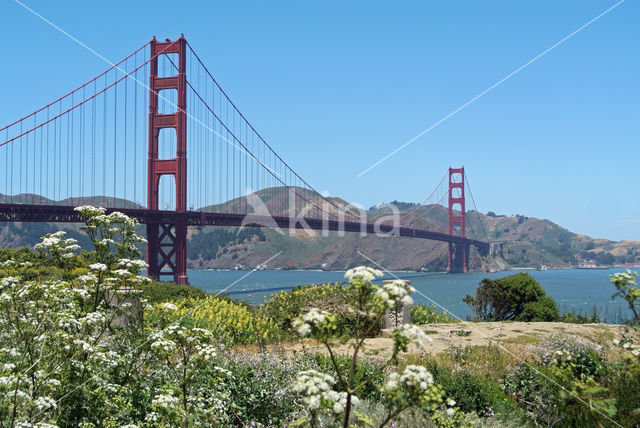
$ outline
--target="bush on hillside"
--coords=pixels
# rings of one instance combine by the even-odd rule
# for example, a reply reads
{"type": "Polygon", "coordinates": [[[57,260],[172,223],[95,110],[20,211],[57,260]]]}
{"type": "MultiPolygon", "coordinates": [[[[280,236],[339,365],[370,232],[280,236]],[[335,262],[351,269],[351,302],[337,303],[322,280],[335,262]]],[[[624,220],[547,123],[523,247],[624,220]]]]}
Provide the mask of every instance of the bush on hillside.
{"type": "MultiPolygon", "coordinates": [[[[292,324],[293,320],[313,307],[339,315],[338,323],[334,332],[335,336],[349,335],[353,333],[356,325],[356,315],[349,310],[349,304],[355,300],[355,293],[353,287],[340,283],[334,284],[312,285],[297,287],[289,291],[283,291],[270,297],[263,308],[265,314],[283,328],[287,330],[292,330],[292,324]]],[[[381,325],[366,332],[368,336],[378,335],[381,329],[381,325]]]]}
{"type": "Polygon", "coordinates": [[[558,317],[558,309],[553,299],[546,295],[545,291],[535,279],[527,273],[519,273],[505,277],[496,279],[483,278],[474,296],[468,295],[462,300],[471,306],[477,319],[489,321],[511,320],[522,321],[555,321],[558,317]]]}
{"type": "Polygon", "coordinates": [[[434,377],[434,381],[442,387],[447,396],[455,400],[460,405],[460,410],[466,413],[474,412],[481,416],[491,416],[495,414],[512,415],[518,411],[517,407],[513,400],[507,397],[507,396],[496,383],[479,374],[464,370],[454,370],[439,364],[434,360],[429,360],[426,365],[427,370],[432,373],[434,377]]]}
{"type": "Polygon", "coordinates": [[[426,305],[416,304],[411,307],[411,320],[413,324],[420,325],[436,323],[454,323],[459,321],[454,318],[449,316],[446,312],[440,312],[435,309],[435,306],[430,306],[426,305]]]}
{"type": "Polygon", "coordinates": [[[204,298],[208,294],[201,289],[188,285],[179,285],[174,283],[154,281],[153,282],[142,284],[137,287],[142,290],[144,294],[144,298],[151,304],[183,299],[196,298],[204,298]]]}

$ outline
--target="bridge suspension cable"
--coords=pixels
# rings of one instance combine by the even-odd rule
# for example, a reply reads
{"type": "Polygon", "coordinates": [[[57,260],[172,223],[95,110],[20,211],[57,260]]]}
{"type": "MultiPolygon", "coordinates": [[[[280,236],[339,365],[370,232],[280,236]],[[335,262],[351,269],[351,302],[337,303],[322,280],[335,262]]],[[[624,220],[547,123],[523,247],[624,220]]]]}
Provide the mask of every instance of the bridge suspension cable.
{"type": "MultiPolygon", "coordinates": [[[[358,219],[358,216],[321,194],[285,162],[256,130],[222,88],[191,46],[187,43],[191,57],[190,62],[191,72],[187,82],[198,107],[195,114],[202,123],[218,137],[234,148],[230,157],[228,147],[220,147],[205,139],[206,147],[195,147],[196,153],[214,151],[218,147],[218,152],[223,151],[226,156],[227,163],[239,171],[244,171],[244,176],[232,173],[231,176],[238,179],[238,185],[231,183],[231,188],[243,190],[243,187],[255,190],[266,187],[268,191],[275,191],[275,205],[279,211],[286,211],[290,208],[294,208],[296,213],[306,211],[304,215],[317,218],[348,216],[351,220],[358,219]],[[206,124],[210,121],[209,114],[222,132],[217,131],[206,124]],[[290,194],[275,189],[281,186],[288,190],[290,194]],[[208,115],[203,118],[201,106],[208,115]],[[192,65],[196,66],[195,72],[192,65]]],[[[210,193],[206,188],[209,181],[204,177],[204,184],[196,182],[196,187],[205,187],[205,191],[194,189],[196,199],[210,193]]],[[[209,208],[213,208],[206,202],[199,201],[193,205],[209,208]]],[[[226,200],[232,200],[241,196],[232,194],[226,200]]],[[[243,210],[250,209],[243,198],[243,210]]],[[[203,138],[199,135],[199,143],[203,138]]]]}
{"type": "MultiPolygon", "coordinates": [[[[479,223],[484,234],[481,236],[473,236],[477,239],[484,240],[489,240],[489,236],[484,223],[477,208],[473,195],[466,170],[465,169],[464,175],[465,173],[465,184],[471,198],[474,209],[473,211],[476,215],[477,222],[479,223]]],[[[468,224],[471,229],[474,230],[474,228],[471,221],[468,221],[468,224]]],[[[469,220],[472,218],[470,216],[469,220]]]]}

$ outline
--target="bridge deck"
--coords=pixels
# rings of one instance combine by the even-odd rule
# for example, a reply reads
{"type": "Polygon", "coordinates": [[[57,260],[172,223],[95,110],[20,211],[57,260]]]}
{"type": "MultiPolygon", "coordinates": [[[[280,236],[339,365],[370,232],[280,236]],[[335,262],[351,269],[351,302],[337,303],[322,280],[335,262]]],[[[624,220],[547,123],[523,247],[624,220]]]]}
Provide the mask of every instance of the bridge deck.
{"type": "MultiPolygon", "coordinates": [[[[489,243],[473,239],[432,231],[402,227],[394,229],[393,225],[386,223],[379,224],[329,219],[321,220],[317,219],[292,217],[218,213],[208,213],[196,211],[181,212],[143,209],[107,208],[107,213],[117,211],[137,219],[141,224],[159,223],[169,224],[185,218],[187,226],[245,226],[290,229],[303,229],[357,232],[368,234],[391,234],[398,236],[417,238],[460,244],[474,245],[479,248],[489,249],[489,243]]],[[[83,222],[82,218],[72,206],[10,204],[0,204],[0,222],[52,222],[75,223],[83,222]]]]}

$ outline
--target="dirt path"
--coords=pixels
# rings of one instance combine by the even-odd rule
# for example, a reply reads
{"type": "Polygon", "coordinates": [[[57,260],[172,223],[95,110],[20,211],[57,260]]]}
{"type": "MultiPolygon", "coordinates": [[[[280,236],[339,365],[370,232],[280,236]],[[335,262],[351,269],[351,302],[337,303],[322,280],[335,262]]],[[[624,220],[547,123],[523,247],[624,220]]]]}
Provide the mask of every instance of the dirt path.
{"type": "MultiPolygon", "coordinates": [[[[588,339],[604,346],[605,350],[612,348],[612,339],[620,339],[624,326],[612,324],[575,324],[552,322],[464,322],[462,323],[430,324],[421,327],[434,342],[426,345],[424,352],[434,355],[453,348],[494,344],[507,345],[527,345],[537,343],[554,334],[561,334],[572,335],[588,339]]],[[[381,356],[389,355],[393,345],[392,339],[383,335],[384,336],[365,340],[367,350],[381,356]]],[[[327,352],[323,345],[309,341],[304,341],[304,347],[307,351],[316,352],[327,352]]],[[[349,344],[335,344],[336,353],[349,353],[349,344]]],[[[286,345],[287,350],[296,351],[301,351],[303,346],[301,343],[286,345]]],[[[413,346],[409,349],[411,353],[422,352],[417,348],[413,346]]]]}

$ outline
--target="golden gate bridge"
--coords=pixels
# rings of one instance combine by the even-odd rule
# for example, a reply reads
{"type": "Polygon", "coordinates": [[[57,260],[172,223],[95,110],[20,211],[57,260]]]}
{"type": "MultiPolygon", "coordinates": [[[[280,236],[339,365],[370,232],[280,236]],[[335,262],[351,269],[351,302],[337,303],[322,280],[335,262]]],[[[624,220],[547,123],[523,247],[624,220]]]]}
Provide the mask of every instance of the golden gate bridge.
{"type": "Polygon", "coordinates": [[[284,161],[249,122],[218,83],[185,38],[160,42],[154,38],[102,73],[56,100],[0,129],[0,159],[5,168],[0,174],[0,222],[83,222],[75,207],[90,204],[125,213],[146,226],[148,275],[156,279],[169,275],[176,283],[187,284],[187,227],[192,226],[247,226],[340,231],[401,236],[446,242],[449,246],[448,271],[467,272],[471,245],[486,251],[489,242],[467,236],[466,183],[464,168],[450,168],[429,198],[400,217],[398,222],[371,222],[357,209],[336,199],[323,196],[284,161]],[[426,215],[445,199],[448,205],[448,230],[437,230],[426,215]],[[263,210],[252,203],[251,195],[259,195],[263,210]],[[426,205],[439,190],[441,194],[435,204],[426,205]]]}

